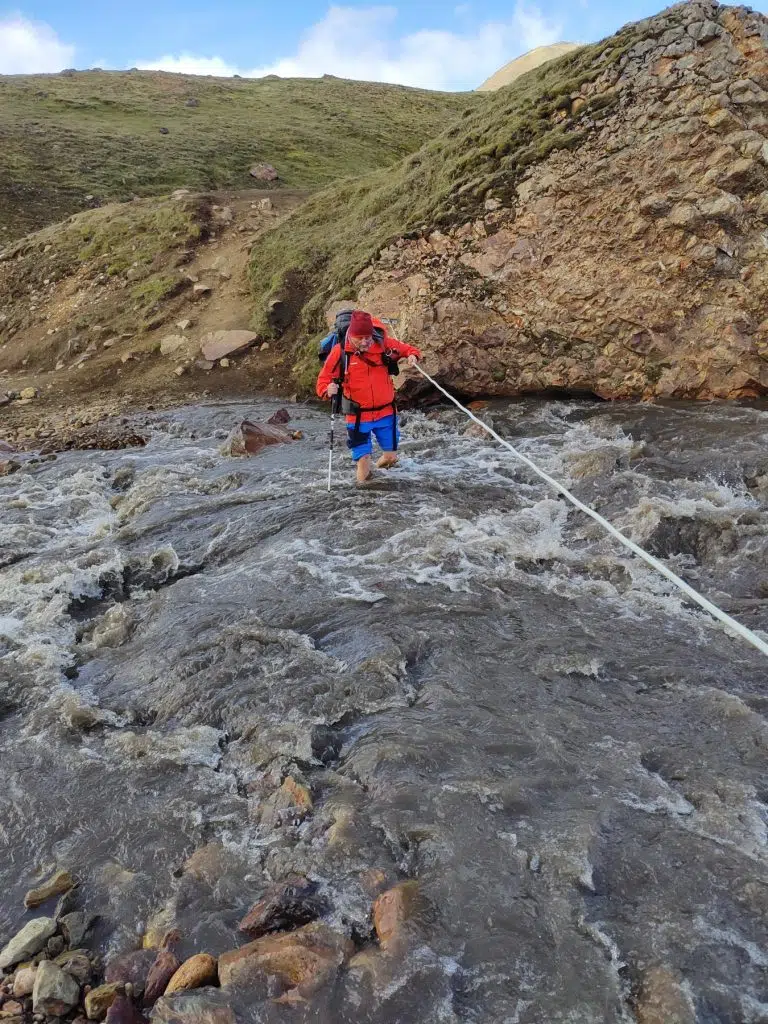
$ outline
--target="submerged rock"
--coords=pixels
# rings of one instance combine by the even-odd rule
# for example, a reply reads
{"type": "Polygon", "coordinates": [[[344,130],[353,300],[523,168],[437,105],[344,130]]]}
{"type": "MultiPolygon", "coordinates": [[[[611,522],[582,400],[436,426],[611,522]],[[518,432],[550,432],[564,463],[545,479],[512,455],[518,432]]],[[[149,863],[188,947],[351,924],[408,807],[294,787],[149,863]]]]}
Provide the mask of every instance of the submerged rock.
{"type": "Polygon", "coordinates": [[[52,897],[59,896],[73,888],[76,884],[75,880],[68,870],[59,870],[48,880],[39,886],[27,892],[24,899],[24,904],[27,909],[34,909],[52,897]]]}
{"type": "Polygon", "coordinates": [[[389,953],[400,953],[404,951],[408,943],[414,925],[423,911],[424,903],[417,881],[408,881],[399,884],[378,897],[373,907],[373,923],[381,948],[389,953]]]}
{"type": "Polygon", "coordinates": [[[30,958],[42,950],[51,936],[55,934],[57,926],[54,919],[46,917],[40,917],[29,921],[7,944],[0,952],[0,969],[4,969],[22,961],[30,958]]]}
{"type": "Polygon", "coordinates": [[[668,968],[657,966],[646,971],[642,976],[637,996],[636,1013],[638,1024],[695,1024],[696,1013],[682,987],[680,978],[668,968]]]}
{"type": "Polygon", "coordinates": [[[286,994],[291,993],[304,998],[333,978],[340,967],[354,953],[354,946],[347,938],[324,924],[316,922],[289,933],[264,936],[240,948],[223,954],[219,959],[219,976],[222,986],[245,986],[259,990],[266,995],[270,978],[275,978],[286,994]]]}
{"type": "Polygon", "coordinates": [[[228,999],[227,994],[219,991],[208,989],[191,992],[184,992],[164,996],[156,1003],[151,1016],[152,1024],[236,1024],[237,1019],[228,999]]]}

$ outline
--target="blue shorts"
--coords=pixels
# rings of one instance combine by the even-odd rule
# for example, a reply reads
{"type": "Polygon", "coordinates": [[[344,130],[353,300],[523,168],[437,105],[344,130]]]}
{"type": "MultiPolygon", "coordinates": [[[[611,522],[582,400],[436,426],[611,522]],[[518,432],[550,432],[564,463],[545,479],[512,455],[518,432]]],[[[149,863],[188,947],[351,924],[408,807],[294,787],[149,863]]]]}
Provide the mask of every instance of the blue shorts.
{"type": "Polygon", "coordinates": [[[353,425],[348,427],[348,436],[347,445],[351,452],[353,460],[357,461],[364,456],[370,456],[373,450],[372,435],[374,435],[381,449],[386,452],[393,452],[399,443],[400,435],[395,414],[377,420],[366,422],[361,422],[357,430],[353,425]]]}

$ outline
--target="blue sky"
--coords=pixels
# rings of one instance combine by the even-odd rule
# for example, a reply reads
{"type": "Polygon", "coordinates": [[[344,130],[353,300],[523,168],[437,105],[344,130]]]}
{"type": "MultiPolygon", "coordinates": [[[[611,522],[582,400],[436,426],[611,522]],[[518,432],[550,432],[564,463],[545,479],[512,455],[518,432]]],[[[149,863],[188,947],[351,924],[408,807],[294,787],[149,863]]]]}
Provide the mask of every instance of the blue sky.
{"type": "MultiPolygon", "coordinates": [[[[388,3],[358,2],[327,3],[322,0],[266,0],[139,0],[111,5],[90,0],[20,0],[19,6],[7,7],[0,1],[0,74],[55,71],[68,67],[150,67],[199,73],[257,75],[267,73],[314,76],[326,72],[345,77],[389,81],[434,88],[466,89],[475,87],[505,62],[535,46],[562,40],[585,42],[608,36],[623,24],[659,11],[660,0],[501,0],[414,0],[388,3]]],[[[753,7],[768,13],[768,0],[758,0],[753,7]]]]}

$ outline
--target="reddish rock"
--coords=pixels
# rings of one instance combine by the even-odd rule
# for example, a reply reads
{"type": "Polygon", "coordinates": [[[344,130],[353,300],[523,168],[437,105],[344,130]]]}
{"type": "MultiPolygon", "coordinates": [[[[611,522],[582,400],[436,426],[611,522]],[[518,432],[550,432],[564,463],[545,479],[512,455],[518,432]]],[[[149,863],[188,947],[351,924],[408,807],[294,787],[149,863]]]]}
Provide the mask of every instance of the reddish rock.
{"type": "Polygon", "coordinates": [[[324,984],[331,980],[342,965],[354,953],[354,946],[347,938],[318,921],[292,932],[275,935],[266,935],[238,949],[223,954],[219,959],[219,976],[222,987],[243,986],[260,988],[266,993],[270,978],[275,980],[284,990],[283,994],[292,993],[294,998],[306,998],[324,984]]]}
{"type": "Polygon", "coordinates": [[[262,899],[255,904],[239,924],[239,930],[254,939],[271,932],[306,924],[320,916],[327,908],[325,901],[317,895],[317,884],[300,875],[291,875],[270,888],[262,899]]]}
{"type": "Polygon", "coordinates": [[[164,993],[171,979],[181,966],[180,962],[172,951],[172,947],[179,941],[180,937],[178,932],[174,930],[168,933],[164,938],[162,947],[158,953],[148,973],[143,1000],[143,1006],[152,1006],[157,999],[164,993]]]}
{"type": "Polygon", "coordinates": [[[235,456],[258,453],[266,446],[288,442],[296,439],[293,433],[278,425],[254,423],[250,421],[243,421],[230,435],[224,447],[225,453],[235,456]]]}
{"type": "Polygon", "coordinates": [[[267,421],[268,424],[277,425],[281,425],[290,422],[291,418],[290,414],[287,409],[283,408],[274,413],[267,421]]]}

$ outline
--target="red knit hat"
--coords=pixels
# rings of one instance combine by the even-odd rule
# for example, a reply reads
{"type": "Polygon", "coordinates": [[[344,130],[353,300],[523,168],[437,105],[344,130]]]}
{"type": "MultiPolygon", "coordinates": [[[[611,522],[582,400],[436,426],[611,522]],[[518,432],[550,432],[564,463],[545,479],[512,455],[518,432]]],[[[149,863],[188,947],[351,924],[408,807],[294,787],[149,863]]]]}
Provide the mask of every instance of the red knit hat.
{"type": "Polygon", "coordinates": [[[346,337],[355,338],[366,338],[372,336],[373,328],[373,322],[370,314],[356,309],[352,314],[346,337]]]}

